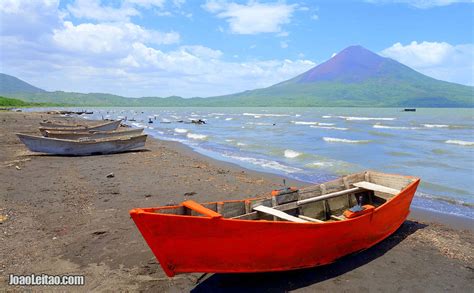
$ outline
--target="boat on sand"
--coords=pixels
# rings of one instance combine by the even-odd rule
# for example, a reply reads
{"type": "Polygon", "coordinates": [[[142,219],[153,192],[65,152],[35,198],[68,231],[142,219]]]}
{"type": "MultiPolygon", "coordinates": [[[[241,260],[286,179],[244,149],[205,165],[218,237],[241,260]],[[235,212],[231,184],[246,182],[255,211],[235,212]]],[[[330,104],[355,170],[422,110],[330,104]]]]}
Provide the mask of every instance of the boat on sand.
{"type": "Polygon", "coordinates": [[[206,273],[238,273],[284,271],[329,264],[346,255],[367,249],[386,238],[397,230],[408,216],[411,202],[420,180],[414,177],[387,174],[370,171],[350,175],[328,182],[298,189],[294,188],[273,191],[271,196],[247,199],[217,202],[199,203],[189,200],[178,205],[147,208],[137,208],[130,211],[131,217],[167,275],[171,277],[177,274],[197,272],[206,273]]]}
{"type": "Polygon", "coordinates": [[[112,131],[117,129],[121,125],[122,120],[116,120],[114,121],[109,121],[101,123],[89,125],[90,124],[69,124],[49,122],[40,122],[40,130],[42,133],[47,130],[68,131],[88,131],[92,130],[99,131],[112,131]]]}
{"type": "Polygon", "coordinates": [[[93,130],[83,131],[65,131],[45,130],[45,136],[51,138],[68,139],[75,140],[83,138],[97,139],[102,138],[114,137],[127,136],[138,135],[142,133],[144,129],[142,128],[135,129],[131,129],[108,131],[97,131],[93,130]]]}
{"type": "Polygon", "coordinates": [[[88,138],[76,140],[72,140],[52,138],[28,135],[18,133],[17,135],[21,141],[30,151],[61,155],[84,155],[99,154],[116,153],[130,150],[142,147],[145,145],[147,135],[140,135],[124,137],[115,137],[99,139],[90,139],[88,138]]]}

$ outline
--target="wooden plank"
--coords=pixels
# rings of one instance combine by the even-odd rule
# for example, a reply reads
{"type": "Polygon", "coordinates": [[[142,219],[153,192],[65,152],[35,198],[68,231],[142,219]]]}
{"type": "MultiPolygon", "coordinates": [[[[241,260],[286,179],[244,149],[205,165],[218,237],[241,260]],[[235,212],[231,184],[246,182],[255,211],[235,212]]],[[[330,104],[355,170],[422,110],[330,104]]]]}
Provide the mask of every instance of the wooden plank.
{"type": "Polygon", "coordinates": [[[330,218],[335,220],[340,221],[344,220],[344,218],[334,215],[331,215],[330,218]]]}
{"type": "Polygon", "coordinates": [[[258,212],[253,212],[249,213],[233,217],[231,219],[249,220],[257,220],[258,218],[258,212]]]}
{"type": "Polygon", "coordinates": [[[298,215],[298,217],[304,220],[311,222],[324,223],[324,221],[317,219],[309,217],[302,215],[298,215]]]}
{"type": "Polygon", "coordinates": [[[260,205],[253,208],[254,210],[268,214],[272,215],[279,218],[289,221],[299,223],[307,223],[308,221],[290,215],[281,211],[268,207],[260,205]]]}
{"type": "Polygon", "coordinates": [[[296,205],[300,205],[318,201],[324,200],[335,197],[352,193],[358,192],[362,190],[363,189],[359,187],[356,187],[336,192],[323,195],[315,197],[309,198],[303,200],[299,200],[296,205]]]}
{"type": "MultiPolygon", "coordinates": [[[[362,191],[365,189],[357,187],[355,187],[347,190],[340,191],[323,195],[318,196],[311,198],[307,198],[302,200],[291,202],[285,204],[279,205],[273,207],[274,210],[283,211],[295,209],[302,205],[303,205],[314,202],[320,201],[339,196],[353,193],[362,191]]],[[[255,215],[253,211],[252,213],[249,213],[232,217],[234,219],[247,219],[247,216],[252,214],[255,215]]],[[[256,205],[252,208],[255,209],[256,205]]]]}
{"type": "MultiPolygon", "coordinates": [[[[276,196],[272,196],[272,207],[276,206],[277,204],[276,196]]],[[[273,220],[276,221],[279,219],[275,216],[273,216],[273,220]]]]}
{"type": "Polygon", "coordinates": [[[353,183],[354,186],[362,188],[368,190],[376,191],[390,194],[395,195],[399,194],[400,192],[399,190],[376,184],[364,181],[361,182],[353,183]]]}

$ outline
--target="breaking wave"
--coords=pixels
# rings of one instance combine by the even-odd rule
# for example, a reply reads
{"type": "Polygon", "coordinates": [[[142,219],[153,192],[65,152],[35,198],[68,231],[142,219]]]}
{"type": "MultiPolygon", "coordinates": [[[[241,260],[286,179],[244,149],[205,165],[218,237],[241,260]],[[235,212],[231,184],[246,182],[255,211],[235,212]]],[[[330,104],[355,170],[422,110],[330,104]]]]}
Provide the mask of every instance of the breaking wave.
{"type": "Polygon", "coordinates": [[[291,115],[285,114],[270,114],[254,113],[244,113],[241,115],[245,116],[264,117],[287,117],[291,115]]]}
{"type": "Polygon", "coordinates": [[[389,121],[396,120],[396,118],[388,117],[361,117],[343,116],[338,116],[336,117],[341,118],[350,121],[365,121],[376,120],[389,121]]]}
{"type": "Polygon", "coordinates": [[[327,142],[333,142],[348,143],[359,144],[368,143],[371,141],[367,140],[355,140],[345,139],[337,138],[327,137],[323,137],[323,140],[327,142]]]}
{"type": "Polygon", "coordinates": [[[197,134],[191,133],[187,133],[187,137],[191,139],[199,140],[203,140],[207,139],[208,136],[207,135],[197,134]]]}
{"type": "Polygon", "coordinates": [[[257,158],[248,157],[244,157],[233,155],[223,155],[226,157],[240,161],[248,163],[259,166],[265,168],[281,171],[288,173],[294,173],[303,171],[304,170],[294,167],[287,166],[275,161],[257,158]]]}
{"type": "Polygon", "coordinates": [[[446,140],[445,143],[451,144],[455,144],[465,146],[474,146],[474,142],[470,141],[456,140],[446,140]]]}
{"type": "Polygon", "coordinates": [[[186,133],[189,131],[187,129],[177,128],[176,129],[175,127],[174,132],[179,133],[186,133]]]}
{"type": "Polygon", "coordinates": [[[321,123],[310,121],[292,121],[290,122],[296,125],[318,125],[321,123]]]}
{"type": "Polygon", "coordinates": [[[325,129],[340,130],[344,130],[342,131],[348,130],[348,128],[340,127],[324,126],[320,126],[312,125],[309,127],[314,128],[325,129]]]}
{"type": "Polygon", "coordinates": [[[295,158],[301,155],[301,153],[288,149],[284,151],[284,156],[287,158],[295,158]]]}
{"type": "Polygon", "coordinates": [[[415,127],[397,126],[391,126],[376,124],[372,126],[374,127],[372,128],[385,129],[389,129],[406,130],[413,130],[420,129],[419,127],[415,127]]]}

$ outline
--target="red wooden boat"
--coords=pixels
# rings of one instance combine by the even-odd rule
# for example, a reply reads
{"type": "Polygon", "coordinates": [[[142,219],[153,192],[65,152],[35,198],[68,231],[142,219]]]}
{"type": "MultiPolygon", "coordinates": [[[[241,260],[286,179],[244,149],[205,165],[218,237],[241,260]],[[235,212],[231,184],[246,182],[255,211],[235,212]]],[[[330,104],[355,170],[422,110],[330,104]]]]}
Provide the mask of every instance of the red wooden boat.
{"type": "Polygon", "coordinates": [[[240,200],[214,202],[199,204],[193,201],[185,201],[181,205],[150,208],[138,208],[130,211],[132,218],[164,270],[169,277],[182,273],[200,272],[205,273],[230,273],[283,271],[317,266],[330,263],[346,255],[366,249],[381,241],[396,231],[408,216],[411,202],[420,180],[418,178],[367,171],[346,176],[326,183],[298,189],[291,188],[272,192],[272,196],[240,200]]]}

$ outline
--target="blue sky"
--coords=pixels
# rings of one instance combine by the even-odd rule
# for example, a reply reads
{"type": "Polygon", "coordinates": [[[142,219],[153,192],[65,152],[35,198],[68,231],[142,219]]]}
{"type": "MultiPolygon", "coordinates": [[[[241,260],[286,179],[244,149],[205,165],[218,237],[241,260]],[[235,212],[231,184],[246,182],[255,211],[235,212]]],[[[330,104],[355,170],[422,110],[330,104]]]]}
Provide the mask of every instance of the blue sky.
{"type": "Polygon", "coordinates": [[[474,55],[474,5],[472,1],[432,0],[305,1],[147,0],[1,0],[0,5],[0,71],[16,76],[44,89],[83,92],[105,92],[134,97],[179,95],[187,97],[219,95],[268,86],[299,74],[326,60],[349,45],[359,44],[377,53],[397,60],[427,75],[440,79],[473,86],[474,55]]]}

